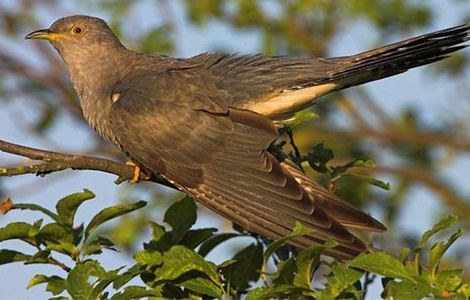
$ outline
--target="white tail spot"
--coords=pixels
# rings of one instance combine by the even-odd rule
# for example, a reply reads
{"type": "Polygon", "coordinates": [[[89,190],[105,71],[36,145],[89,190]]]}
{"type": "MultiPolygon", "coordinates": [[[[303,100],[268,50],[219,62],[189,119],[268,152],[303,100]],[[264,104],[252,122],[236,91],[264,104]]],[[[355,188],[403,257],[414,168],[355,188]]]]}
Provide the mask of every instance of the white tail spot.
{"type": "Polygon", "coordinates": [[[113,93],[112,96],[112,102],[115,103],[118,101],[121,95],[121,93],[117,92],[115,93],[113,93]]]}

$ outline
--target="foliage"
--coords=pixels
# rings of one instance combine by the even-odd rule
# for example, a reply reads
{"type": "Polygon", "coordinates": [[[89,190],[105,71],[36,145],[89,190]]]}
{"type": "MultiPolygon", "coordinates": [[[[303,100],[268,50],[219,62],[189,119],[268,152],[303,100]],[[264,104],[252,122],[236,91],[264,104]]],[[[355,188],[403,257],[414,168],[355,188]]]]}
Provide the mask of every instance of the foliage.
{"type": "Polygon", "coordinates": [[[148,223],[152,230],[152,238],[133,254],[134,264],[108,270],[101,265],[100,260],[104,250],[118,251],[119,246],[96,231],[102,224],[144,207],[146,202],[139,202],[117,205],[103,209],[92,217],[87,226],[75,224],[74,215],[83,203],[96,197],[90,190],[64,197],[58,201],[54,212],[37,205],[7,203],[5,212],[12,210],[30,210],[39,211],[51,221],[44,225],[44,218],[32,223],[14,222],[0,229],[0,242],[8,240],[20,240],[35,247],[35,253],[28,254],[9,249],[0,249],[0,264],[20,262],[27,264],[47,264],[60,267],[66,272],[65,276],[36,274],[28,283],[27,288],[42,284],[57,299],[97,299],[188,298],[192,299],[223,298],[270,299],[274,297],[325,299],[361,299],[368,288],[360,282],[365,272],[381,276],[384,288],[382,296],[397,299],[418,299],[426,296],[465,299],[470,296],[470,282],[463,282],[461,269],[443,269],[439,267],[442,256],[462,233],[460,229],[450,236],[447,241],[437,241],[428,251],[426,245],[431,237],[455,224],[458,219],[452,215],[443,219],[430,230],[424,233],[418,245],[412,249],[403,248],[400,259],[382,251],[364,254],[348,262],[324,261],[320,256],[323,250],[338,245],[333,240],[321,245],[315,245],[281,259],[276,252],[287,240],[310,233],[312,230],[298,222],[292,233],[281,239],[266,245],[264,241],[257,239],[239,251],[231,258],[217,265],[206,258],[210,251],[225,241],[241,234],[217,234],[214,228],[192,228],[196,221],[196,204],[189,198],[185,198],[171,205],[165,214],[164,221],[171,229],[159,223],[148,223]],[[315,274],[328,269],[325,283],[320,287],[313,285],[315,274]],[[426,253],[430,258],[424,264],[420,259],[426,253]],[[71,264],[60,261],[63,256],[68,257],[71,264]]]}
{"type": "MultiPolygon", "coordinates": [[[[16,133],[26,133],[29,141],[38,141],[43,145],[75,146],[55,137],[59,128],[73,129],[84,122],[76,94],[72,89],[61,61],[46,45],[21,42],[26,32],[47,26],[53,17],[63,16],[64,11],[89,11],[106,18],[125,44],[136,50],[182,55],[195,54],[191,46],[183,48],[180,43],[191,34],[191,43],[205,42],[208,34],[230,34],[230,41],[239,38],[232,33],[250,33],[257,38],[249,40],[254,52],[263,52],[269,55],[329,56],[333,54],[349,54],[353,52],[349,46],[352,35],[359,41],[351,47],[365,49],[441,27],[444,19],[449,24],[459,24],[468,20],[470,13],[465,1],[355,0],[346,1],[300,0],[247,1],[241,0],[80,1],[69,3],[57,0],[20,1],[0,2],[0,102],[5,116],[14,116],[14,120],[4,119],[2,135],[9,136],[13,125],[16,133]],[[63,122],[69,118],[74,118],[74,122],[63,122]]],[[[422,83],[432,92],[422,95],[418,87],[400,91],[408,98],[407,107],[387,106],[383,103],[396,103],[388,93],[371,93],[360,87],[348,92],[328,95],[310,111],[304,111],[289,125],[296,128],[296,139],[300,152],[309,154],[296,159],[309,173],[311,168],[324,174],[332,190],[337,188],[338,195],[360,207],[372,206],[381,212],[391,234],[384,235],[381,247],[398,252],[399,247],[408,246],[410,250],[402,250],[407,272],[411,263],[415,267],[428,256],[433,258],[416,271],[428,281],[384,280],[385,292],[432,286],[436,298],[450,296],[461,284],[459,271],[439,271],[438,257],[452,244],[453,239],[433,247],[432,255],[425,250],[426,239],[421,243],[397,224],[407,207],[410,193],[418,187],[425,190],[440,202],[439,213],[457,213],[466,229],[470,224],[469,197],[459,187],[460,180],[446,176],[450,167],[459,167],[470,148],[468,114],[468,82],[465,71],[469,67],[468,51],[463,51],[440,63],[428,68],[422,83]],[[375,170],[396,181],[391,192],[385,194],[369,188],[370,183],[387,189],[389,185],[370,176],[375,170]],[[441,95],[431,88],[442,73],[449,84],[445,99],[427,99],[430,94],[441,95]],[[422,112],[416,103],[426,103],[426,112],[422,112]],[[429,118],[429,107],[440,111],[429,118]],[[443,287],[441,295],[436,290],[439,281],[443,287]],[[379,167],[372,161],[368,157],[376,157],[379,167]],[[308,121],[317,118],[313,111],[322,117],[314,122],[308,121]]],[[[216,233],[214,229],[192,229],[193,235],[184,235],[192,223],[182,224],[168,233],[160,224],[150,223],[161,204],[176,196],[145,186],[137,189],[152,193],[147,208],[119,217],[105,227],[88,226],[89,234],[85,238],[85,226],[70,225],[74,215],[69,208],[57,208],[57,212],[50,212],[39,206],[28,204],[22,208],[43,213],[57,225],[20,223],[5,226],[3,234],[13,239],[21,239],[29,245],[36,243],[45,251],[30,255],[13,250],[3,250],[0,262],[38,262],[42,259],[51,262],[50,255],[80,251],[78,265],[105,250],[118,249],[136,254],[146,227],[150,226],[154,233],[149,245],[164,244],[162,238],[172,245],[185,245],[203,257],[225,241],[243,234],[230,232],[216,233]]],[[[292,287],[297,266],[290,250],[283,247],[274,252],[270,264],[276,263],[276,272],[264,275],[270,286],[259,286],[259,293],[280,293],[292,287]]],[[[356,298],[358,288],[355,277],[364,274],[359,269],[333,265],[325,291],[314,290],[327,299],[339,294],[345,298],[356,298]]],[[[232,282],[238,288],[251,291],[253,284],[242,280],[258,276],[257,269],[247,272],[229,259],[219,267],[234,276],[232,282]]],[[[94,135],[87,135],[87,148],[76,151],[121,159],[123,155],[108,147],[94,135]]],[[[236,258],[245,266],[260,265],[259,254],[265,241],[257,236],[257,242],[244,248],[236,258]]],[[[46,284],[49,289],[60,291],[66,276],[39,276],[33,282],[46,284]]],[[[247,52],[245,48],[232,49],[225,44],[227,39],[216,37],[217,44],[206,51],[218,50],[247,52]]],[[[128,295],[143,295],[152,287],[128,287],[128,295]]],[[[465,268],[469,252],[464,249],[462,256],[452,255],[465,268]]],[[[131,278],[138,266],[117,271],[131,278]]],[[[9,195],[9,190],[2,180],[0,184],[0,195],[9,195]]],[[[135,196],[122,189],[121,197],[129,201],[135,196]]],[[[89,262],[80,272],[93,269],[97,264],[89,262]]],[[[108,221],[104,217],[114,215],[106,213],[92,223],[108,221]]],[[[175,283],[169,290],[187,289],[175,283]]],[[[107,211],[128,212],[119,208],[107,211]]],[[[155,252],[162,253],[170,249],[163,249],[155,252]]],[[[174,216],[167,218],[169,225],[174,216]]]]}

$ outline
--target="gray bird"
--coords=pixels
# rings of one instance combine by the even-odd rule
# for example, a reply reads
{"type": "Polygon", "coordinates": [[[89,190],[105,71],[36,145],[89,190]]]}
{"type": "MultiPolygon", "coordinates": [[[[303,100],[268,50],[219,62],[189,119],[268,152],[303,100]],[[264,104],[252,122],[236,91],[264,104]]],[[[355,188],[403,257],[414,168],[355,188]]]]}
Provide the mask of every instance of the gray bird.
{"type": "Polygon", "coordinates": [[[313,104],[317,98],[327,93],[402,73],[409,69],[444,59],[450,53],[466,47],[461,44],[469,39],[470,25],[463,25],[424,35],[355,55],[331,58],[271,57],[260,55],[203,54],[183,59],[154,54],[137,53],[124,47],[103,20],[88,16],[72,16],[57,20],[49,29],[35,31],[27,35],[26,39],[47,39],[60,54],[68,67],[72,82],[80,98],[84,116],[90,125],[98,134],[118,146],[138,165],[162,176],[178,188],[210,209],[249,230],[273,239],[277,239],[290,233],[297,220],[314,229],[314,233],[288,242],[297,247],[304,248],[333,238],[339,245],[324,254],[346,260],[368,250],[367,246],[346,228],[352,228],[379,232],[387,230],[381,223],[338,197],[306,176],[284,153],[269,146],[280,136],[275,124],[290,118],[297,112],[313,104]]]}

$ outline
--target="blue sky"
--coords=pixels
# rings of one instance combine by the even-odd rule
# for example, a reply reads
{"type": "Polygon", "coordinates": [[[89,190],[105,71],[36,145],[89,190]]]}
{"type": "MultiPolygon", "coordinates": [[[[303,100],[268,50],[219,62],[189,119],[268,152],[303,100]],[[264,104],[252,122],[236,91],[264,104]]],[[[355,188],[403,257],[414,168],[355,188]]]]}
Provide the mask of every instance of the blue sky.
{"type": "MultiPolygon", "coordinates": [[[[77,215],[79,220],[88,220],[92,213],[102,208],[116,203],[120,189],[124,188],[133,192],[139,189],[127,185],[117,188],[114,184],[114,176],[97,172],[73,172],[69,171],[40,178],[29,176],[6,179],[1,182],[15,202],[34,202],[53,209],[56,200],[67,194],[89,188],[97,194],[97,200],[84,206],[77,215]]],[[[386,111],[397,113],[413,99],[414,104],[428,121],[442,117],[443,110],[452,104],[448,97],[461,94],[455,91],[456,85],[449,82],[445,76],[430,81],[426,73],[429,69],[421,68],[399,76],[368,85],[369,91],[380,100],[380,104],[386,111]]],[[[31,137],[26,128],[17,123],[18,116],[27,120],[35,117],[31,109],[25,109],[24,102],[9,101],[0,110],[0,117],[3,121],[0,130],[0,139],[37,147],[74,152],[85,151],[90,145],[91,136],[89,130],[69,116],[62,116],[59,123],[48,135],[51,142],[46,143],[31,137]]],[[[183,13],[179,4],[175,1],[174,17],[177,21],[176,43],[178,56],[190,56],[216,48],[220,48],[242,53],[256,52],[260,47],[260,40],[257,32],[235,31],[217,22],[212,22],[203,28],[194,28],[184,22],[183,13]]],[[[0,267],[0,299],[43,299],[47,297],[42,286],[25,290],[26,283],[36,273],[53,274],[57,271],[46,266],[25,266],[17,264],[0,267]]],[[[402,229],[419,234],[430,226],[441,207],[435,197],[422,188],[416,188],[407,200],[410,209],[402,214],[400,225],[402,229]]],[[[338,36],[332,47],[332,53],[336,55],[352,54],[369,48],[375,37],[366,24],[357,23],[338,36]]],[[[438,7],[437,21],[428,31],[454,25],[461,20],[461,16],[470,12],[470,4],[463,2],[458,6],[446,5],[447,1],[432,0],[429,4],[438,7]]],[[[76,2],[64,1],[62,6],[53,11],[39,11],[40,17],[43,21],[43,27],[49,26],[56,18],[72,14],[90,14],[107,18],[102,12],[81,7],[76,2]]],[[[443,174],[458,186],[470,191],[470,178],[466,173],[470,166],[470,157],[460,157],[454,167],[443,170],[443,174]]],[[[146,9],[144,4],[130,15],[129,28],[136,30],[147,27],[150,22],[159,22],[146,9]]],[[[4,216],[0,216],[0,227],[14,221],[38,219],[40,215],[23,212],[15,212],[4,216]]],[[[31,41],[19,40],[3,41],[18,51],[32,53],[31,41]]],[[[103,264],[108,268],[120,266],[130,261],[126,256],[117,254],[107,258],[103,264]]],[[[225,223],[219,219],[205,218],[199,221],[199,226],[218,226],[225,223]]],[[[4,242],[1,247],[28,250],[28,246],[12,242],[4,242]]],[[[0,153],[0,165],[11,163],[13,157],[0,153]]],[[[213,259],[222,260],[223,252],[219,251],[213,255],[213,259]]],[[[378,295],[376,289],[369,294],[369,299],[375,299],[378,295]]],[[[144,200],[148,200],[146,193],[139,193],[144,200]]],[[[468,102],[468,96],[460,100],[468,102]]]]}

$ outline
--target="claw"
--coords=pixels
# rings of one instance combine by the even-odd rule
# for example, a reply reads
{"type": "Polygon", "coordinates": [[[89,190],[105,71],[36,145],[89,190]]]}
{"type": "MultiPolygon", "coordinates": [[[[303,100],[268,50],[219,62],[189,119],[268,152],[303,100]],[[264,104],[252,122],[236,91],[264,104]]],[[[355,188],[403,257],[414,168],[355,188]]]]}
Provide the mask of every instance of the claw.
{"type": "Polygon", "coordinates": [[[127,164],[125,165],[134,167],[134,176],[130,181],[129,179],[129,183],[133,185],[137,183],[139,181],[141,173],[141,169],[136,163],[129,161],[125,163],[127,164]]]}

